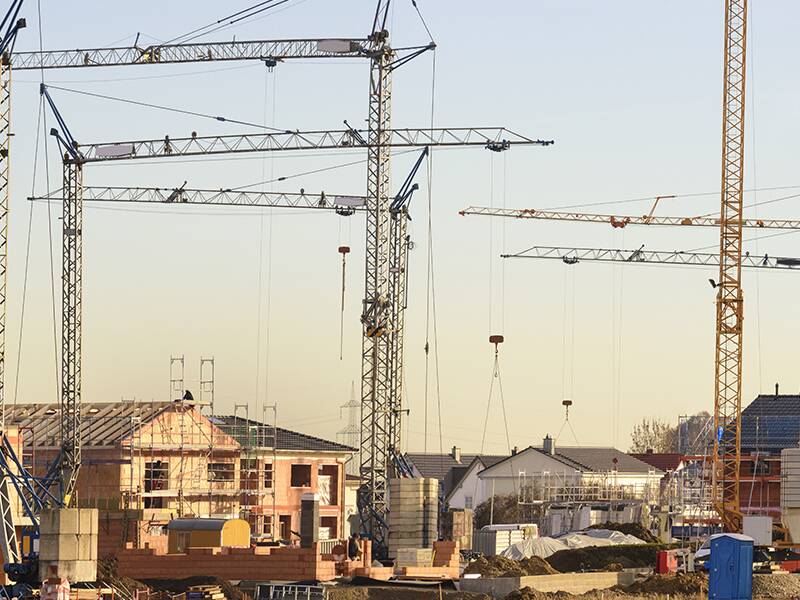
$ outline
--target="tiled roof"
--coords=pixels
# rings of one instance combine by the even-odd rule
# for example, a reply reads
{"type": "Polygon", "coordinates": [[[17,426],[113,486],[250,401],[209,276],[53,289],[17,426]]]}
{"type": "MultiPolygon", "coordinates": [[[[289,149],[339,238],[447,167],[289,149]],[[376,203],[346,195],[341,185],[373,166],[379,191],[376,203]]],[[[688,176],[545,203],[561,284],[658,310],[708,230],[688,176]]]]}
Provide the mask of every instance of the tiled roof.
{"type": "Polygon", "coordinates": [[[667,472],[676,470],[682,461],[682,455],[678,453],[632,453],[629,455],[660,470],[667,472]]]}
{"type": "MultiPolygon", "coordinates": [[[[256,445],[272,445],[273,428],[258,421],[230,415],[209,417],[211,421],[243,445],[251,444],[256,445]]],[[[274,431],[274,442],[277,450],[287,450],[349,453],[357,450],[340,443],[278,427],[274,431]]]]}
{"type": "Polygon", "coordinates": [[[563,447],[556,446],[556,456],[565,458],[570,461],[579,465],[586,470],[596,472],[602,472],[615,470],[628,473],[649,473],[654,467],[614,448],[606,447],[563,447]]]}
{"type": "Polygon", "coordinates": [[[406,453],[405,455],[408,461],[415,467],[422,477],[430,478],[434,478],[441,481],[444,480],[451,468],[459,466],[468,466],[476,456],[475,454],[461,454],[461,461],[456,461],[449,452],[445,454],[437,453],[406,453]]]}
{"type": "Polygon", "coordinates": [[[788,395],[760,394],[742,412],[742,448],[746,450],[767,450],[773,452],[777,452],[784,448],[797,447],[800,442],[800,395],[788,395]]]}

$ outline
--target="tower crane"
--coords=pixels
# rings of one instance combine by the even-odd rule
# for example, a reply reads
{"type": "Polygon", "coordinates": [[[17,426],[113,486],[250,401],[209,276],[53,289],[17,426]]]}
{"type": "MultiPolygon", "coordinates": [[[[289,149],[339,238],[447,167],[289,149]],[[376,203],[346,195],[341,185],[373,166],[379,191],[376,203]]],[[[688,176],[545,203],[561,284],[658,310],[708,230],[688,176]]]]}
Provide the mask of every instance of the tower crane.
{"type": "MultiPolygon", "coordinates": [[[[324,59],[368,57],[369,45],[367,38],[334,38],[244,41],[154,45],[143,49],[137,46],[32,52],[12,52],[15,33],[25,25],[24,18],[12,23],[17,17],[22,0],[15,0],[0,27],[9,26],[4,36],[2,59],[0,68],[0,420],[3,413],[4,402],[3,387],[4,344],[6,261],[8,207],[10,116],[12,70],[60,69],[251,60],[263,62],[270,67],[282,61],[298,59],[324,59]]],[[[80,375],[70,358],[80,353],[79,323],[75,324],[75,318],[62,321],[61,415],[61,452],[57,460],[57,470],[60,474],[58,495],[50,495],[46,502],[56,501],[69,506],[80,461],[80,375]]],[[[65,270],[63,276],[62,312],[73,313],[80,304],[80,287],[65,270]]],[[[2,543],[6,563],[18,563],[18,549],[15,543],[2,543]]],[[[4,517],[11,513],[6,508],[9,504],[2,489],[3,478],[0,482],[0,512],[4,517]]],[[[72,260],[80,260],[80,245],[71,244],[72,260]]],[[[64,241],[80,233],[73,227],[64,229],[64,241]]],[[[29,474],[20,474],[19,481],[29,482],[36,480],[29,474]]],[[[80,182],[73,180],[68,183],[75,188],[80,182]]],[[[50,472],[45,481],[53,483],[50,472]]],[[[4,526],[4,532],[14,529],[4,526]]],[[[40,485],[37,493],[44,494],[40,485]]],[[[73,225],[81,223],[73,218],[73,225]]]]}
{"type": "Polygon", "coordinates": [[[741,282],[742,254],[742,223],[743,206],[747,9],[747,0],[725,0],[725,25],[723,107],[722,180],[720,220],[719,278],[717,283],[714,421],[715,430],[712,466],[712,501],[727,531],[740,532],[742,525],[740,494],[741,435],[741,393],[743,298],[741,282]]]}

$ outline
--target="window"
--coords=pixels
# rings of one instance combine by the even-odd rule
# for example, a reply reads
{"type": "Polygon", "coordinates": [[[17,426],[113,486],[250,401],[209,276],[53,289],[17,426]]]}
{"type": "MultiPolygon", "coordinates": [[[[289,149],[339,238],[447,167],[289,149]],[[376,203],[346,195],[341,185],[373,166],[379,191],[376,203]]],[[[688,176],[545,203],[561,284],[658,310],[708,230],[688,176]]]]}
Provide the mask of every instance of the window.
{"type": "MultiPolygon", "coordinates": [[[[145,493],[155,493],[169,489],[169,463],[161,460],[150,462],[145,463],[143,488],[145,493]]],[[[149,497],[144,497],[144,508],[164,508],[164,498],[154,495],[149,497]]]]}
{"type": "Polygon", "coordinates": [[[210,462],[208,465],[208,481],[221,482],[234,481],[235,470],[233,463],[214,463],[210,462]]]}
{"type": "Polygon", "coordinates": [[[291,515],[280,515],[279,518],[279,538],[283,540],[289,540],[291,537],[291,515]]]}
{"type": "Polygon", "coordinates": [[[272,489],[274,484],[274,480],[273,463],[264,463],[264,487],[267,489],[272,489]]]}
{"type": "Polygon", "coordinates": [[[293,464],[291,467],[291,487],[311,487],[311,465],[293,464]]]}
{"type": "Polygon", "coordinates": [[[760,459],[754,459],[750,464],[750,474],[758,476],[765,476],[770,474],[770,465],[767,461],[760,459]]]}
{"type": "Polygon", "coordinates": [[[266,536],[272,537],[273,534],[272,529],[272,515],[264,515],[263,519],[262,528],[262,534],[266,536]]]}
{"type": "Polygon", "coordinates": [[[471,496],[465,496],[465,500],[464,505],[465,509],[472,509],[473,507],[473,497],[471,496]]]}

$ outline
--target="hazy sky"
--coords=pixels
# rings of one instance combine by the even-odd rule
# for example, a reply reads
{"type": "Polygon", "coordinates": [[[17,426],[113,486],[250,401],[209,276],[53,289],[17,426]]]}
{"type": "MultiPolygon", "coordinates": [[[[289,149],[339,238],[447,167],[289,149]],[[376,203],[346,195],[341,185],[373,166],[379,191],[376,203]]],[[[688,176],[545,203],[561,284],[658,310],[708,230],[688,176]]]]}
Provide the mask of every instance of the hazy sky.
{"type": "MultiPolygon", "coordinates": [[[[574,400],[570,421],[576,435],[563,428],[561,443],[627,445],[631,426],[645,416],[677,421],[678,415],[713,409],[714,290],[706,282],[715,270],[662,267],[633,267],[499,259],[500,252],[540,245],[717,250],[717,230],[615,229],[603,225],[498,221],[456,214],[468,205],[548,208],[676,194],[710,193],[665,201],[660,214],[705,214],[719,209],[723,2],[453,1],[416,0],[437,42],[434,79],[430,52],[399,70],[394,77],[394,126],[428,127],[434,86],[434,121],[438,126],[503,125],[527,135],[557,140],[552,148],[519,147],[500,155],[477,149],[433,152],[432,211],[440,386],[431,360],[427,448],[480,450],[494,354],[487,335],[504,333],[500,362],[511,445],[526,446],[562,430],[564,397],[574,400]],[[435,415],[441,402],[441,439],[435,415]]],[[[363,218],[287,211],[262,214],[252,209],[104,205],[85,209],[84,400],[167,399],[170,355],[186,355],[188,388],[196,390],[200,356],[215,356],[218,412],[232,412],[234,404],[278,403],[279,425],[329,437],[346,424],[339,411],[360,376],[360,306],[363,284],[363,218]],[[349,244],[344,359],[339,361],[340,244],[349,244]]],[[[365,60],[286,62],[271,73],[256,63],[129,67],[45,72],[48,83],[290,129],[338,129],[344,119],[359,125],[366,118],[368,70],[365,60]]],[[[18,351],[38,105],[38,72],[15,74],[7,400],[26,402],[57,400],[46,204],[33,205],[24,334],[18,351]]],[[[751,3],[747,188],[799,186],[796,145],[800,132],[796,70],[800,5],[787,0],[751,3]]],[[[41,1],[44,48],[72,48],[131,43],[139,31],[143,43],[171,39],[250,3],[175,0],[158,3],[41,1]]],[[[786,393],[800,389],[797,361],[799,273],[746,274],[744,399],[780,383],[786,393]]],[[[231,187],[359,160],[365,153],[347,151],[87,166],[85,185],[231,187]]],[[[85,143],[153,137],[252,131],[241,126],[52,91],[76,139],[85,143]]],[[[407,396],[411,410],[406,448],[424,449],[427,172],[420,173],[421,192],[414,198],[406,347],[407,396]]],[[[266,18],[218,32],[212,39],[365,36],[371,25],[373,1],[294,0],[266,18]]],[[[366,168],[361,164],[275,183],[275,190],[364,194],[366,168]]],[[[395,47],[427,43],[427,36],[409,0],[395,2],[390,29],[395,47]]],[[[800,256],[795,236],[763,233],[746,247],[752,252],[800,256]]],[[[491,398],[484,451],[501,452],[508,448],[499,397],[491,398]]],[[[800,219],[797,198],[749,209],[750,216],[800,219]]],[[[28,1],[17,51],[38,48],[36,3],[28,1]]],[[[60,206],[50,211],[56,270],[56,313],[60,311],[60,206]]],[[[645,215],[651,200],[584,209],[645,215]]],[[[60,160],[51,142],[47,162],[53,189],[60,186],[60,160]]],[[[749,193],[747,203],[797,194],[800,188],[749,193]]],[[[406,154],[393,161],[394,183],[400,184],[414,158],[406,154]]],[[[46,191],[45,163],[40,159],[35,189],[46,191]]]]}

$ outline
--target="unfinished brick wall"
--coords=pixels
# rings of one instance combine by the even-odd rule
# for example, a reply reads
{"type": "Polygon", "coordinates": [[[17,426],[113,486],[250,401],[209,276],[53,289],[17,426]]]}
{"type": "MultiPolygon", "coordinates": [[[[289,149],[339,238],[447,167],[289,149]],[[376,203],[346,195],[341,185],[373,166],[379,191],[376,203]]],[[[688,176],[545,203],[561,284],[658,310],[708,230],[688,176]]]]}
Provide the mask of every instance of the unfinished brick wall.
{"type": "Polygon", "coordinates": [[[118,574],[136,579],[161,579],[174,578],[178,572],[183,578],[198,575],[208,575],[227,580],[252,579],[254,574],[266,580],[285,580],[289,581],[312,580],[327,581],[336,578],[335,562],[322,556],[315,543],[312,548],[305,549],[297,548],[199,548],[189,549],[188,554],[162,554],[150,549],[126,549],[118,552],[118,574]]]}

